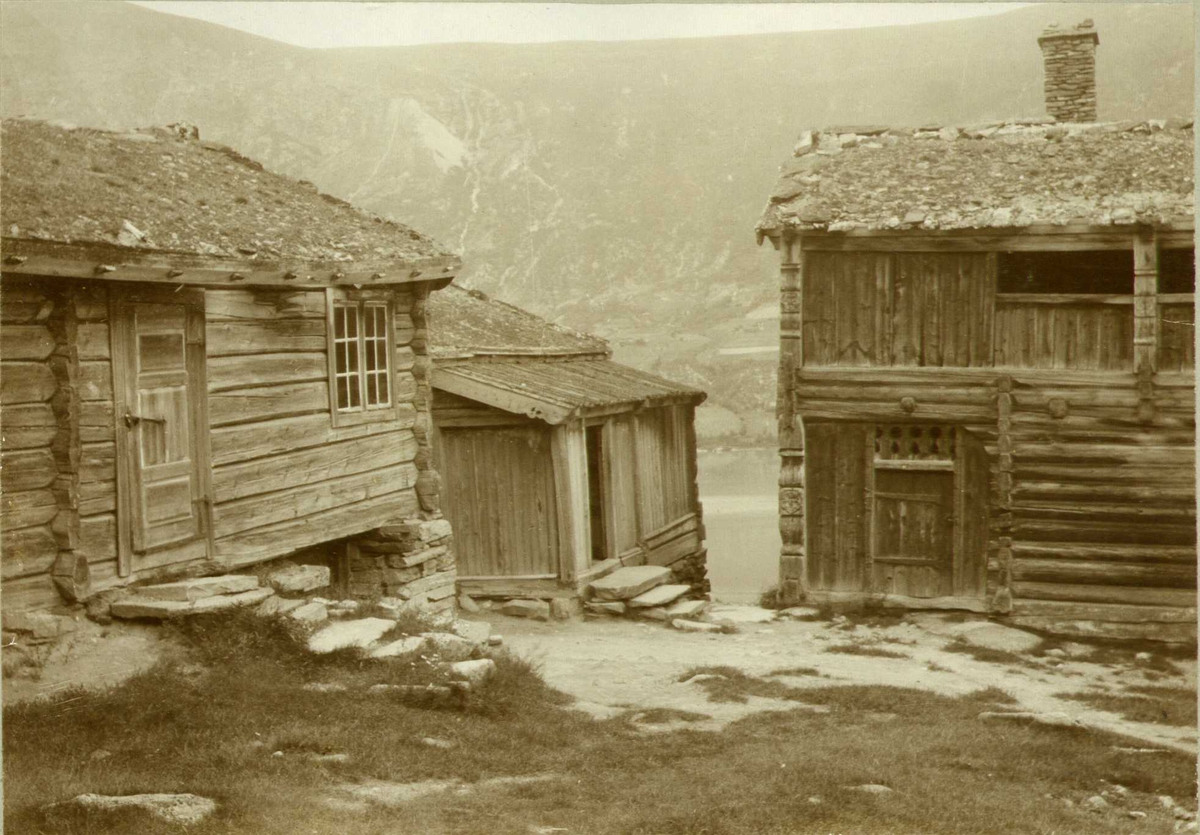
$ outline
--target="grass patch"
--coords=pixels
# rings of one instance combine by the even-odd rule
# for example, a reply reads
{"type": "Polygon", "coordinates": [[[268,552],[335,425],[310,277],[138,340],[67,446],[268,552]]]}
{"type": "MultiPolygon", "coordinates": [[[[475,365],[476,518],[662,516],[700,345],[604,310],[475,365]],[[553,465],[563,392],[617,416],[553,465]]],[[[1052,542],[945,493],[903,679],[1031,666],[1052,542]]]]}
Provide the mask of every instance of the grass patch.
{"type": "MultiPolygon", "coordinates": [[[[8,831],[131,834],[174,830],[134,812],[103,819],[73,813],[50,821],[42,805],[84,793],[191,792],[217,800],[214,817],[188,829],[188,835],[327,833],[528,833],[533,826],[599,835],[784,835],[788,833],[867,832],[986,835],[1003,820],[1005,833],[1119,835],[1130,825],[1121,815],[1093,815],[1045,796],[1084,798],[1108,781],[1143,793],[1189,797],[1194,787],[1194,761],[1183,753],[1131,757],[1113,749],[1117,736],[1033,725],[997,728],[976,719],[982,704],[1000,702],[1006,694],[991,689],[958,699],[894,687],[789,688],[722,666],[689,670],[723,676],[702,684],[728,696],[768,695],[828,706],[830,712],[782,711],[753,715],[716,734],[683,729],[648,735],[625,716],[598,722],[569,707],[570,699],[546,686],[534,665],[502,654],[487,702],[462,711],[419,710],[354,687],[338,694],[303,690],[311,680],[363,683],[394,674],[349,652],[314,657],[296,649],[286,628],[254,618],[243,622],[244,630],[198,618],[177,627],[192,662],[204,665],[205,675],[187,676],[165,663],[106,692],[60,694],[47,701],[6,706],[4,713],[4,821],[8,831]],[[332,808],[322,800],[341,781],[485,780],[496,776],[551,774],[562,780],[425,797],[400,807],[332,808]],[[846,787],[881,782],[896,789],[886,800],[864,796],[846,787]],[[347,753],[347,763],[319,762],[312,754],[347,753]],[[426,736],[448,741],[452,750],[421,744],[426,736]]],[[[1145,806],[1152,816],[1144,825],[1167,830],[1166,812],[1145,806]]],[[[642,711],[654,720],[686,720],[686,712],[642,711]]]]}
{"type": "Polygon", "coordinates": [[[693,667],[678,677],[678,681],[684,682],[696,676],[711,676],[695,683],[706,691],[709,702],[746,703],[750,696],[773,699],[806,701],[809,690],[790,687],[782,683],[749,675],[739,669],[728,666],[693,667]]]}
{"type": "Polygon", "coordinates": [[[824,675],[817,668],[805,666],[779,668],[771,671],[768,675],[773,676],[818,677],[824,675]]]}
{"type": "Polygon", "coordinates": [[[847,643],[834,645],[827,648],[826,652],[838,654],[883,658],[906,659],[911,657],[905,653],[899,652],[876,645],[847,643]]]}
{"type": "Polygon", "coordinates": [[[943,647],[943,651],[952,653],[968,655],[976,660],[987,663],[1013,665],[1041,669],[1038,665],[1020,654],[1005,650],[1000,650],[974,645],[962,637],[958,637],[943,647]]]}
{"type": "Polygon", "coordinates": [[[1127,688],[1125,693],[1090,692],[1058,694],[1060,698],[1081,702],[1100,710],[1118,714],[1129,721],[1151,723],[1194,728],[1197,724],[1197,695],[1195,690],[1183,687],[1155,686],[1136,686],[1127,688]]]}

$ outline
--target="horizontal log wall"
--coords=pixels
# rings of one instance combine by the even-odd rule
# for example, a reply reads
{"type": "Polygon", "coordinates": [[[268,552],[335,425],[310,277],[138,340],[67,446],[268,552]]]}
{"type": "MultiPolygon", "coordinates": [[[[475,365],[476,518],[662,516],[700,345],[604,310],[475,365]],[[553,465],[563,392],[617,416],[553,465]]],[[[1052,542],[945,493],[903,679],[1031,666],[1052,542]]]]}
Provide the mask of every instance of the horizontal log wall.
{"type": "Polygon", "coordinates": [[[1161,375],[1152,392],[1153,415],[1147,415],[1132,374],[1122,381],[1110,375],[1076,376],[1063,380],[1040,375],[1036,379],[1014,377],[1011,429],[1012,461],[1012,577],[1015,600],[1194,607],[1196,583],[1196,520],[1193,387],[1189,375],[1161,375]]]}
{"type": "Polygon", "coordinates": [[[4,608],[38,608],[59,601],[49,574],[59,549],[51,527],[60,510],[54,487],[59,474],[53,450],[59,426],[51,402],[59,390],[50,357],[57,347],[48,320],[64,302],[30,283],[5,280],[0,286],[0,462],[3,492],[0,496],[0,565],[4,579],[4,608]]]}
{"type": "Polygon", "coordinates": [[[398,419],[334,428],[330,414],[325,293],[225,289],[206,291],[207,377],[211,431],[214,557],[224,565],[235,566],[283,555],[312,544],[353,535],[416,512],[417,450],[413,337],[412,294],[400,291],[393,296],[398,354],[394,394],[403,404],[398,419]]]}

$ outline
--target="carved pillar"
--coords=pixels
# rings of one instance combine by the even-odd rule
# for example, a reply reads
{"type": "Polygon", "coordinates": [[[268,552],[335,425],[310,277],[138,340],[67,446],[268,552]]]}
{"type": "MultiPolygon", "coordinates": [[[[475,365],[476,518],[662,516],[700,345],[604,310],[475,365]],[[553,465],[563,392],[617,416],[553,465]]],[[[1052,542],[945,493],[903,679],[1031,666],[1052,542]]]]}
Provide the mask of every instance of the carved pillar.
{"type": "Polygon", "coordinates": [[[1013,448],[1011,430],[1011,422],[1013,407],[1013,379],[1005,375],[997,381],[997,406],[998,422],[996,491],[992,527],[992,538],[996,543],[995,562],[988,561],[987,591],[993,612],[1008,613],[1012,610],[1011,573],[1013,463],[1012,458],[1013,448]]]}
{"type": "Polygon", "coordinates": [[[788,236],[780,244],[781,276],[780,355],[777,386],[777,418],[781,465],[779,481],[779,524],[782,543],[780,566],[780,595],[783,600],[796,603],[806,592],[806,569],[804,499],[804,442],[802,421],[797,411],[795,394],[796,374],[803,362],[802,321],[802,256],[799,239],[788,236]]]}
{"type": "Polygon", "coordinates": [[[1134,367],[1138,377],[1137,387],[1138,397],[1137,418],[1144,423],[1152,422],[1155,416],[1154,395],[1154,376],[1156,372],[1159,336],[1157,239],[1151,229],[1137,233],[1134,242],[1134,367]]]}

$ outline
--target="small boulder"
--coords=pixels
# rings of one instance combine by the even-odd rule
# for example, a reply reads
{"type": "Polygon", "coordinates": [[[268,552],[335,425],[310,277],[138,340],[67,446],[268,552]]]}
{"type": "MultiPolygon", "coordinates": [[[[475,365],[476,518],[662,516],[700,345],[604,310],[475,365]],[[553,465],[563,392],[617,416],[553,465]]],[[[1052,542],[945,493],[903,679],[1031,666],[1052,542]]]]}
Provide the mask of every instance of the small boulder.
{"type": "Polygon", "coordinates": [[[1101,795],[1093,795],[1082,802],[1080,806],[1089,811],[1100,813],[1108,809],[1110,804],[1101,795]]]}
{"type": "Polygon", "coordinates": [[[459,661],[468,659],[476,652],[476,644],[471,641],[454,634],[443,632],[430,632],[419,635],[425,640],[425,652],[434,653],[446,661],[459,661]]]}
{"type": "Polygon", "coordinates": [[[306,601],[302,599],[293,599],[271,596],[261,602],[254,612],[259,615],[265,617],[280,616],[285,615],[304,605],[306,601]]]}
{"type": "Polygon", "coordinates": [[[47,612],[34,611],[30,612],[4,612],[3,617],[3,630],[24,633],[33,641],[52,640],[75,630],[78,626],[72,617],[65,615],[58,615],[47,612]]]}
{"type": "Polygon", "coordinates": [[[480,687],[496,674],[496,664],[491,658],[486,659],[468,660],[452,663],[449,668],[450,678],[455,681],[464,681],[473,689],[480,687]]]}
{"type": "Polygon", "coordinates": [[[550,621],[550,605],[544,600],[514,599],[504,602],[500,609],[501,614],[510,616],[536,619],[546,621],[550,621]]]}
{"type": "Polygon", "coordinates": [[[485,621],[478,621],[456,620],[450,627],[453,633],[477,645],[487,645],[491,632],[491,625],[485,621]]]}
{"type": "Polygon", "coordinates": [[[310,625],[321,623],[328,619],[328,613],[326,608],[323,604],[316,602],[308,602],[298,607],[289,613],[290,618],[300,623],[310,625]]]}
{"type": "Polygon", "coordinates": [[[308,565],[297,565],[293,563],[288,563],[270,572],[266,578],[268,583],[280,593],[303,593],[328,586],[331,581],[331,571],[328,566],[308,565]]]}
{"type": "Polygon", "coordinates": [[[424,737],[419,741],[427,747],[436,748],[444,750],[454,749],[457,745],[453,741],[436,737],[424,737]]]}
{"type": "Polygon", "coordinates": [[[893,793],[894,789],[885,785],[879,784],[864,784],[848,787],[850,790],[880,796],[885,796],[893,793]]]}
{"type": "Polygon", "coordinates": [[[480,606],[467,594],[459,594],[457,599],[459,608],[468,613],[473,614],[481,612],[480,606]]]}
{"type": "Polygon", "coordinates": [[[579,605],[578,602],[570,598],[554,598],[549,601],[551,619],[557,620],[569,620],[573,615],[577,613],[579,605]]]}
{"type": "Polygon", "coordinates": [[[487,642],[489,646],[493,647],[497,647],[503,645],[503,637],[498,634],[489,635],[487,642]]]}

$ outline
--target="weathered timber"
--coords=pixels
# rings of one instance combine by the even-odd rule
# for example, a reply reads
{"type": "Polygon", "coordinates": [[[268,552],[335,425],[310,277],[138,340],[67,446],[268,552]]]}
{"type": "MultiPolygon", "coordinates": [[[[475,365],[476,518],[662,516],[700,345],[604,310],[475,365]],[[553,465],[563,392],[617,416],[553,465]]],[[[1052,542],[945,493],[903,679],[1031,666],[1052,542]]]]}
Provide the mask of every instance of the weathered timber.
{"type": "Polygon", "coordinates": [[[241,463],[216,467],[213,474],[214,502],[222,503],[254,495],[284,491],[300,486],[375,469],[382,469],[414,460],[417,446],[411,430],[399,430],[340,441],[331,439],[326,443],[241,463]]]}
{"type": "MultiPolygon", "coordinates": [[[[803,251],[874,252],[1040,252],[1098,250],[1130,250],[1133,246],[1134,230],[1110,226],[1071,224],[1064,226],[1030,226],[1017,231],[952,230],[935,232],[918,231],[893,233],[870,230],[852,230],[844,232],[805,232],[800,241],[803,251]]],[[[1181,248],[1192,246],[1192,227],[1191,223],[1175,228],[1160,228],[1157,234],[1160,247],[1181,248]]]]}
{"type": "Polygon", "coordinates": [[[78,393],[81,400],[88,401],[109,401],[113,400],[112,373],[111,363],[107,361],[81,361],[78,365],[78,393]]]}
{"type": "Polygon", "coordinates": [[[62,599],[49,573],[40,573],[21,577],[4,577],[3,594],[4,612],[44,610],[60,604],[62,599]]]}
{"type": "Polygon", "coordinates": [[[108,441],[97,443],[81,443],[78,470],[79,482],[84,483],[102,481],[110,481],[116,479],[116,448],[115,443],[108,441]]]}
{"type": "Polygon", "coordinates": [[[48,487],[54,480],[58,473],[53,456],[48,449],[33,449],[0,453],[0,471],[3,475],[4,492],[14,492],[48,487]]]}
{"type": "Polygon", "coordinates": [[[1193,546],[1168,545],[1138,543],[1018,542],[1013,545],[1014,558],[1027,559],[1125,562],[1150,564],[1171,563],[1194,566],[1196,551],[1193,546]]]}
{"type": "Polygon", "coordinates": [[[114,405],[111,401],[88,401],[79,403],[79,429],[81,442],[98,442],[115,440],[114,405]]]}
{"type": "Polygon", "coordinates": [[[1073,602],[1030,600],[1021,600],[1014,603],[1013,614],[1053,618],[1138,623],[1189,623],[1194,626],[1196,619],[1196,607],[1111,604],[1092,604],[1073,602]]]}
{"type": "Polygon", "coordinates": [[[115,480],[80,483],[78,487],[78,511],[81,515],[88,516],[116,511],[117,495],[117,486],[115,480]]]}
{"type": "Polygon", "coordinates": [[[290,383],[276,386],[250,387],[211,393],[209,397],[209,411],[212,428],[291,417],[316,412],[326,412],[324,419],[328,424],[329,396],[329,384],[325,379],[302,383],[290,383]]]}
{"type": "Polygon", "coordinates": [[[1175,524],[1165,524],[1153,520],[1136,526],[1126,519],[1116,521],[1028,518],[1020,505],[1014,507],[1013,535],[1015,539],[1022,539],[1033,542],[1092,542],[1143,543],[1170,545],[1193,545],[1196,541],[1195,525],[1187,523],[1175,524]]]}
{"type": "Polygon", "coordinates": [[[205,294],[205,314],[208,322],[235,320],[274,320],[304,318],[318,319],[323,323],[325,319],[325,296],[323,292],[309,292],[290,290],[280,291],[264,289],[249,290],[208,290],[205,294]]]}
{"type": "Polygon", "coordinates": [[[109,513],[94,516],[80,517],[78,521],[79,538],[76,550],[87,558],[89,562],[117,557],[117,532],[116,515],[109,513]]]}
{"type": "Polygon", "coordinates": [[[289,489],[283,495],[271,494],[254,496],[218,504],[214,508],[214,534],[219,539],[231,536],[239,532],[312,515],[340,506],[353,504],[409,488],[416,483],[416,468],[410,462],[289,489]]]}
{"type": "Polygon", "coordinates": [[[55,586],[66,600],[72,602],[82,602],[91,595],[91,574],[88,561],[84,555],[69,551],[60,551],[50,572],[55,586]]]}
{"type": "Polygon", "coordinates": [[[50,399],[58,387],[55,378],[49,366],[43,363],[27,362],[12,362],[4,361],[0,370],[0,405],[4,406],[44,402],[50,399]]]}
{"type": "Polygon", "coordinates": [[[1126,562],[1113,562],[1090,560],[1035,559],[1021,557],[1014,560],[1012,570],[1014,580],[1054,584],[1087,584],[1111,586],[1129,586],[1195,589],[1196,585],[1196,570],[1194,565],[1160,564],[1143,565],[1126,562]]]}
{"type": "Polygon", "coordinates": [[[1014,582],[1013,590],[1016,599],[1048,600],[1168,606],[1194,607],[1196,603],[1196,591],[1188,589],[1151,588],[1116,585],[1072,585],[1061,583],[1027,582],[1014,582]]]}
{"type": "Polygon", "coordinates": [[[53,492],[49,489],[40,489],[17,491],[12,489],[6,484],[4,490],[0,495],[0,531],[46,525],[52,521],[58,512],[58,505],[53,492]]]}
{"type": "Polygon", "coordinates": [[[415,407],[409,403],[400,403],[397,412],[397,420],[332,428],[327,412],[274,420],[250,425],[239,424],[214,429],[210,436],[214,466],[220,467],[229,464],[337,442],[354,438],[412,429],[416,416],[415,407]]]}
{"type": "Polygon", "coordinates": [[[43,360],[49,356],[54,349],[55,343],[48,328],[43,325],[17,325],[13,324],[0,328],[0,356],[9,361],[32,360],[43,360]]]}
{"type": "Polygon", "coordinates": [[[7,450],[31,449],[49,446],[57,431],[57,423],[51,406],[44,403],[4,406],[0,416],[0,449],[7,450]]]}
{"type": "Polygon", "coordinates": [[[214,357],[208,359],[208,386],[210,393],[242,388],[251,385],[258,387],[286,383],[297,383],[315,380],[325,380],[327,376],[327,361],[325,353],[258,353],[249,355],[214,357]]]}
{"type": "Polygon", "coordinates": [[[76,333],[78,356],[79,360],[107,360],[111,358],[111,343],[109,325],[105,323],[82,323],[77,326],[76,333]]]}
{"type": "Polygon", "coordinates": [[[207,351],[210,358],[252,353],[318,352],[326,350],[327,340],[326,325],[322,318],[301,319],[267,319],[208,321],[207,326],[207,351]]]}
{"type": "Polygon", "coordinates": [[[308,516],[291,519],[216,539],[215,544],[215,555],[224,566],[235,567],[290,553],[313,543],[313,531],[320,531],[321,541],[327,541],[360,534],[379,527],[381,520],[405,518],[412,515],[418,508],[415,492],[410,488],[352,504],[336,507],[308,516]]]}
{"type": "MultiPolygon", "coordinates": [[[[19,529],[6,529],[0,532],[0,564],[4,581],[14,577],[21,577],[48,572],[58,554],[58,545],[48,526],[42,526],[19,529]]],[[[7,585],[4,592],[7,598],[7,585]]]]}

